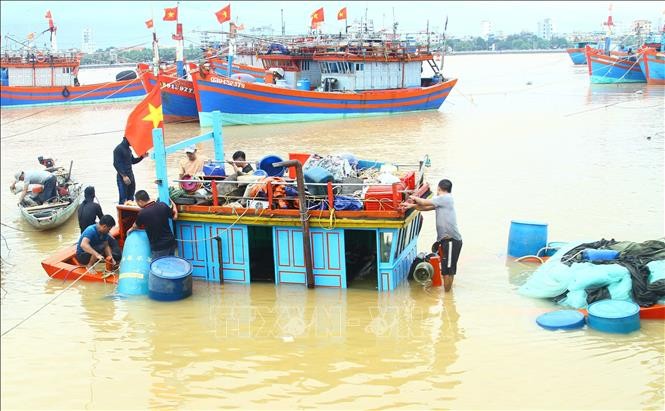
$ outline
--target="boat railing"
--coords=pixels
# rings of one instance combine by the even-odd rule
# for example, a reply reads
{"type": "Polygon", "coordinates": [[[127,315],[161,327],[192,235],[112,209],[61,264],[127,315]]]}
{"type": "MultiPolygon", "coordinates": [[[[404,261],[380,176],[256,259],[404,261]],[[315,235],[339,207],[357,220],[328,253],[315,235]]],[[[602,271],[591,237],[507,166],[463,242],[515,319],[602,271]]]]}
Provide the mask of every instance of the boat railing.
{"type": "MultiPolygon", "coordinates": [[[[409,190],[402,181],[393,183],[360,182],[340,183],[335,182],[319,183],[305,183],[309,190],[313,187],[323,188],[324,194],[317,194],[307,193],[305,197],[309,204],[325,204],[328,208],[314,208],[314,211],[325,211],[334,208],[335,199],[341,196],[345,199],[359,201],[362,205],[362,209],[353,211],[362,213],[366,211],[390,212],[392,217],[403,215],[406,210],[402,205],[410,195],[423,196],[429,192],[429,184],[422,183],[409,190]],[[362,191],[363,195],[359,197],[343,192],[342,187],[359,187],[353,192],[362,191]],[[364,194],[372,188],[382,188],[377,196],[368,197],[364,194]],[[368,209],[367,204],[372,204],[368,209]]],[[[220,204],[220,199],[240,203],[243,209],[255,210],[262,209],[271,211],[276,210],[290,210],[297,213],[297,207],[283,207],[284,202],[299,200],[298,195],[285,195],[284,190],[280,193],[276,193],[278,186],[288,186],[297,187],[297,182],[292,179],[280,178],[276,180],[267,177],[260,180],[252,181],[229,181],[222,179],[203,180],[199,179],[183,179],[171,180],[176,183],[194,183],[198,184],[211,183],[209,191],[212,198],[212,207],[234,207],[229,204],[220,204]],[[257,192],[263,192],[263,195],[245,196],[226,194],[219,194],[219,184],[241,186],[260,186],[257,192]]]]}

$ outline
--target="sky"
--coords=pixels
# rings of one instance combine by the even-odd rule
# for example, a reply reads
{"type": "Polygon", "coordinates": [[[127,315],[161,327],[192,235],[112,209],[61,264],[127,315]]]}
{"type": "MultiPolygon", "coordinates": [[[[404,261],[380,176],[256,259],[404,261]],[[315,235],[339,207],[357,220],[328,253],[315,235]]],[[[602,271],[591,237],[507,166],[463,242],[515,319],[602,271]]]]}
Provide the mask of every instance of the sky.
{"type": "MultiPolygon", "coordinates": [[[[432,30],[441,31],[448,16],[448,36],[480,36],[482,20],[492,21],[493,30],[507,34],[537,30],[538,21],[551,17],[558,33],[578,31],[597,31],[606,19],[610,2],[598,1],[534,1],[528,2],[500,1],[453,2],[395,1],[232,1],[231,6],[232,19],[247,28],[272,25],[276,34],[281,32],[281,8],[283,12],[287,35],[307,32],[311,14],[320,7],[324,7],[325,19],[323,32],[336,33],[343,30],[343,22],[336,19],[337,11],[346,6],[349,22],[366,14],[373,21],[376,28],[391,27],[394,15],[399,25],[398,32],[413,32],[424,30],[428,19],[432,30]]],[[[174,42],[169,38],[175,29],[175,23],[162,21],[164,7],[175,7],[177,1],[17,1],[1,0],[0,5],[0,29],[3,47],[6,43],[4,36],[8,34],[24,40],[29,32],[41,32],[48,27],[44,14],[47,10],[51,10],[57,29],[59,49],[81,48],[82,32],[84,28],[92,28],[94,44],[99,48],[142,45],[149,46],[151,35],[144,22],[153,16],[161,46],[169,47],[174,42]]],[[[199,35],[193,30],[228,30],[228,22],[220,26],[213,13],[228,5],[228,1],[180,1],[179,6],[179,17],[185,31],[185,39],[198,42],[199,35]]],[[[615,23],[628,25],[635,19],[651,20],[654,25],[662,25],[664,20],[665,1],[641,2],[614,1],[612,14],[615,23]]],[[[37,43],[38,47],[48,38],[45,34],[37,43]]]]}

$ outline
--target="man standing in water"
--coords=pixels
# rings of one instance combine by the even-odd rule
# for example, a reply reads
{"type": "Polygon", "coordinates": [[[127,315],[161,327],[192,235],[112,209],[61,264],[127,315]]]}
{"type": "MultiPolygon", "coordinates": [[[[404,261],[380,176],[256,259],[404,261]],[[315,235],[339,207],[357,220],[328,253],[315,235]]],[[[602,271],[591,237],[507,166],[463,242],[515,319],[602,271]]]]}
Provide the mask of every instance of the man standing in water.
{"type": "Polygon", "coordinates": [[[176,220],[178,216],[177,209],[172,200],[171,207],[160,201],[155,201],[151,200],[148,193],[143,190],[136,192],[136,200],[138,205],[141,209],[138,214],[135,222],[127,234],[135,229],[144,228],[146,232],[150,243],[151,251],[151,258],[154,259],[164,256],[174,255],[177,243],[171,227],[170,220],[176,220]]]}
{"type": "Polygon", "coordinates": [[[409,197],[415,203],[402,203],[408,209],[415,208],[421,211],[428,211],[435,210],[436,216],[437,241],[442,249],[442,254],[441,258],[444,287],[445,291],[449,291],[452,287],[454,276],[456,273],[457,264],[462,246],[462,239],[457,226],[456,215],[452,193],[452,182],[446,178],[438,182],[437,195],[430,200],[412,196],[409,197]]]}
{"type": "Polygon", "coordinates": [[[137,163],[147,156],[147,153],[140,157],[134,157],[131,151],[129,141],[124,136],[122,142],[116,146],[113,152],[113,165],[117,172],[117,183],[119,194],[119,204],[123,204],[128,200],[134,201],[134,194],[136,187],[135,179],[132,168],[132,165],[137,163]]]}

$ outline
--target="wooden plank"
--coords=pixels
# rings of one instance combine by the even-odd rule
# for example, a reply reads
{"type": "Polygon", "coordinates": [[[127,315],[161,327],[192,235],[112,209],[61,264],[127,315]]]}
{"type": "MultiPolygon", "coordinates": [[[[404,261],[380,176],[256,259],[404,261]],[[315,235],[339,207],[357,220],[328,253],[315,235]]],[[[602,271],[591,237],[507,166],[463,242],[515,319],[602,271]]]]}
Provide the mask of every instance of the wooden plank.
{"type": "Polygon", "coordinates": [[[62,202],[64,203],[43,204],[38,206],[28,207],[23,207],[25,211],[30,212],[48,209],[53,208],[58,208],[65,207],[71,204],[71,202],[62,202]]]}

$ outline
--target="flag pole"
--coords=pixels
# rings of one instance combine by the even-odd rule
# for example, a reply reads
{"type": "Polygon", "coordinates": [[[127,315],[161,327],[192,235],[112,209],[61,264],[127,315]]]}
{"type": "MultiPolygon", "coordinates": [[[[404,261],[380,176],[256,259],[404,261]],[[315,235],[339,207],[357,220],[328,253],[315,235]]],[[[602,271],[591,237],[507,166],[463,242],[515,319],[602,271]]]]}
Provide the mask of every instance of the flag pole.
{"type": "MultiPolygon", "coordinates": [[[[151,7],[151,16],[153,32],[153,74],[157,77],[159,73],[159,58],[158,43],[156,31],[156,26],[154,16],[154,7],[151,7]]],[[[156,83],[159,84],[159,82],[156,83]]]]}

